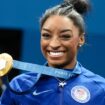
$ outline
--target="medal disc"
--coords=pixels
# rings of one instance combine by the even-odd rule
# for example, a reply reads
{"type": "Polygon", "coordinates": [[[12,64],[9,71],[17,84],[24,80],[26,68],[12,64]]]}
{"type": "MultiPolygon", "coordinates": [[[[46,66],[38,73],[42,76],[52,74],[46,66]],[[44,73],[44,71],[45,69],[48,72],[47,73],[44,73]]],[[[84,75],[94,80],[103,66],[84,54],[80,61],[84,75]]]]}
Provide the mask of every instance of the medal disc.
{"type": "Polygon", "coordinates": [[[1,55],[0,53],[0,77],[1,77],[5,75],[11,70],[13,63],[13,59],[10,55],[6,53],[2,53],[1,55]]]}

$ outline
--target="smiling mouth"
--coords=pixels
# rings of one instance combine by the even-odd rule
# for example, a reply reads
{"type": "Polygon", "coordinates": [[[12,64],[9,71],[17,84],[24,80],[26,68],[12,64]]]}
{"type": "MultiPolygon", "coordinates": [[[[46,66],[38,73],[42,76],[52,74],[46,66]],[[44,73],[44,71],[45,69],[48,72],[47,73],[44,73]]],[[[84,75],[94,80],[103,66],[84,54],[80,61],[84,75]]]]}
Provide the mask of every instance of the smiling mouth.
{"type": "Polygon", "coordinates": [[[49,56],[54,57],[60,57],[64,55],[64,52],[60,51],[52,51],[48,52],[49,56]]]}

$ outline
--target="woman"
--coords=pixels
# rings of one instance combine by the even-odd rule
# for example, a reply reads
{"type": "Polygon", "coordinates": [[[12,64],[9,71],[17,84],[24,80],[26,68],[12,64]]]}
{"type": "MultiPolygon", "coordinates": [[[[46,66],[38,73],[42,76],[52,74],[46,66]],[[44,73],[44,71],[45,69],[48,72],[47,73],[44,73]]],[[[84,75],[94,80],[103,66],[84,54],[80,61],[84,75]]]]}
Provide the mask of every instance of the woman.
{"type": "Polygon", "coordinates": [[[67,0],[61,4],[47,10],[41,19],[41,49],[43,54],[47,61],[46,66],[49,66],[66,70],[71,72],[74,74],[68,79],[63,79],[55,77],[48,76],[32,73],[23,74],[13,79],[10,83],[12,87],[18,91],[23,91],[24,89],[28,89],[36,81],[36,83],[30,92],[27,93],[22,95],[16,94],[8,89],[4,92],[1,98],[1,104],[6,105],[83,105],[81,104],[88,105],[105,105],[105,79],[91,72],[82,66],[77,60],[77,55],[79,48],[83,46],[85,42],[85,29],[83,17],[82,15],[86,13],[88,9],[89,5],[87,1],[83,0],[67,0]],[[38,75],[41,78],[37,80],[38,75]]]}

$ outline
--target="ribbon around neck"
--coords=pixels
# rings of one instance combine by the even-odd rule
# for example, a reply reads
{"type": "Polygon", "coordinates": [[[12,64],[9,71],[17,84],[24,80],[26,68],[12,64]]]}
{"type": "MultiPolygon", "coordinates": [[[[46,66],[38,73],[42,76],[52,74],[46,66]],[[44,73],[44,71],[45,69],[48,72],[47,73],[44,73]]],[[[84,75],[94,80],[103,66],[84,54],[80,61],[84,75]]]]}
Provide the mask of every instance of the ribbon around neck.
{"type": "Polygon", "coordinates": [[[35,81],[38,81],[40,77],[40,73],[41,74],[57,77],[62,78],[67,80],[68,79],[74,76],[75,74],[76,76],[76,74],[70,71],[65,70],[51,67],[44,66],[36,64],[29,63],[16,60],[13,60],[13,59],[9,54],[5,53],[1,54],[0,55],[0,76],[3,82],[6,86],[8,88],[13,92],[20,95],[25,94],[30,92],[34,86],[35,86],[36,82],[27,90],[21,92],[19,91],[14,90],[9,84],[7,73],[13,68],[15,68],[21,70],[32,72],[38,73],[39,75],[37,76],[37,80],[35,81]]]}
{"type": "Polygon", "coordinates": [[[51,76],[60,77],[58,78],[68,79],[73,75],[71,71],[69,71],[61,69],[50,67],[46,67],[48,66],[41,65],[30,63],[20,61],[16,60],[13,60],[13,59],[9,54],[5,53],[1,54],[0,55],[0,75],[1,77],[7,74],[11,69],[11,68],[15,68],[20,70],[29,71],[33,72],[47,75],[51,76]]]}

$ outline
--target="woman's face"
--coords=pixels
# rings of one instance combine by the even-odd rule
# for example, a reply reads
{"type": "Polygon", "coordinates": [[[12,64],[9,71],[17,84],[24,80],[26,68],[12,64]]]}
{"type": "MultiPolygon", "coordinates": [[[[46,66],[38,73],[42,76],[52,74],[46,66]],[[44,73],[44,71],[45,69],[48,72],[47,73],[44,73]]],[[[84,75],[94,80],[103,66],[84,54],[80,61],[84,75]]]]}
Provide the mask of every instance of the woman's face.
{"type": "Polygon", "coordinates": [[[78,49],[79,44],[83,44],[84,43],[84,39],[83,35],[79,35],[79,30],[73,23],[73,21],[68,18],[64,16],[58,16],[54,15],[54,16],[49,17],[45,22],[41,30],[41,49],[45,58],[47,59],[49,67],[50,66],[60,68],[64,68],[68,69],[69,68],[73,68],[76,62],[77,51],[78,49]]]}

